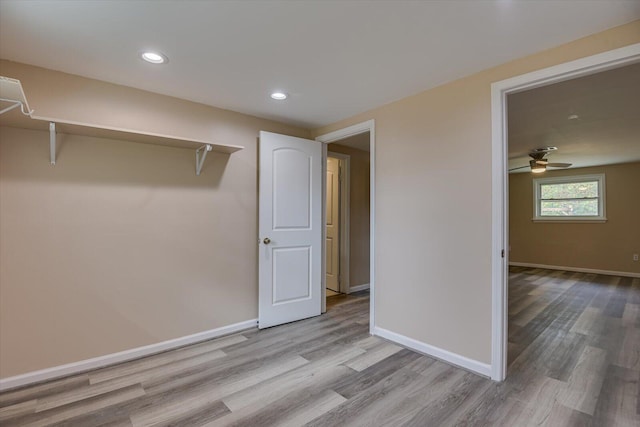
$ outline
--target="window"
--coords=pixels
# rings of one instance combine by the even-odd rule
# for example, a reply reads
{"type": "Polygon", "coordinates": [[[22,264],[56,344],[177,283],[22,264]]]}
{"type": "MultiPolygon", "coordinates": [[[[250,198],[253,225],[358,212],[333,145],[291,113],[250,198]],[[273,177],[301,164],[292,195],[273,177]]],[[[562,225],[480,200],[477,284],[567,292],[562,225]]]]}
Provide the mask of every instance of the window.
{"type": "Polygon", "coordinates": [[[602,222],[606,221],[605,212],[605,178],[604,174],[558,177],[534,179],[534,221],[593,221],[602,222]]]}

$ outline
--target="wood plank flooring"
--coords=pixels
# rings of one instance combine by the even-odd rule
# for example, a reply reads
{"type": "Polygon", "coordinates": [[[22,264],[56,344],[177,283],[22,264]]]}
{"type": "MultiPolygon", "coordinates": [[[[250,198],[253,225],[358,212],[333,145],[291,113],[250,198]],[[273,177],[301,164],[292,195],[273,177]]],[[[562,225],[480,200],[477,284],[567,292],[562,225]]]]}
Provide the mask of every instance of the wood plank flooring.
{"type": "Polygon", "coordinates": [[[332,290],[328,288],[326,288],[326,296],[329,297],[340,295],[340,293],[332,290]]]}
{"type": "Polygon", "coordinates": [[[640,279],[513,267],[510,274],[509,337],[509,378],[502,384],[368,335],[368,292],[329,297],[327,315],[261,331],[253,330],[78,375],[0,394],[0,426],[303,426],[640,426],[640,279]]]}

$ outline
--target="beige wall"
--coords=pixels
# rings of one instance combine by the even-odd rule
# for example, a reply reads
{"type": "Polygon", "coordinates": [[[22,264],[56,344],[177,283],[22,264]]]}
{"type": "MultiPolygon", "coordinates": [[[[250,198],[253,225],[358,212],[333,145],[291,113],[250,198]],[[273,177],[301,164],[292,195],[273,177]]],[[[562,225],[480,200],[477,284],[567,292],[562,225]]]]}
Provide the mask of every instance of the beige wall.
{"type": "Polygon", "coordinates": [[[572,169],[561,171],[547,171],[545,177],[578,175],[604,173],[606,184],[606,223],[550,223],[532,222],[533,210],[533,174],[529,173],[510,174],[509,179],[509,227],[511,251],[510,261],[527,263],[640,273],[640,262],[632,261],[632,255],[640,252],[640,227],[637,222],[640,217],[640,197],[637,186],[640,181],[640,162],[598,167],[572,169]]]}
{"type": "Polygon", "coordinates": [[[481,362],[491,363],[491,116],[490,83],[517,75],[631,44],[640,42],[640,20],[481,72],[314,131],[317,136],[366,120],[375,119],[376,143],[375,171],[376,175],[375,204],[375,282],[377,326],[481,362]]]}
{"type": "Polygon", "coordinates": [[[0,377],[6,377],[146,345],[252,319],[257,317],[257,137],[260,129],[308,138],[307,131],[265,120],[142,91],[5,61],[0,62],[0,75],[21,79],[31,106],[41,115],[241,145],[247,148],[229,156],[210,152],[201,176],[195,176],[193,150],[75,136],[61,136],[57,165],[51,166],[48,159],[48,133],[0,127],[0,377]]]}
{"type": "Polygon", "coordinates": [[[370,263],[370,157],[369,152],[337,144],[329,144],[328,150],[334,152],[350,155],[350,217],[349,228],[350,242],[349,283],[352,287],[369,283],[370,263]]]}
{"type": "MultiPolygon", "coordinates": [[[[259,129],[305,137],[308,132],[264,120],[146,92],[7,62],[0,62],[0,75],[22,79],[32,106],[40,115],[243,145],[246,149],[230,156],[227,163],[209,160],[200,179],[193,176],[193,151],[85,138],[69,138],[60,149],[59,164],[49,166],[45,133],[2,129],[0,160],[0,376],[5,377],[161,341],[252,318],[257,315],[256,200],[256,137],[259,129]]],[[[377,326],[488,364],[490,360],[491,294],[490,277],[491,171],[490,90],[491,82],[640,41],[640,21],[634,22],[458,80],[315,131],[315,136],[372,118],[376,120],[376,306],[377,326]]]]}

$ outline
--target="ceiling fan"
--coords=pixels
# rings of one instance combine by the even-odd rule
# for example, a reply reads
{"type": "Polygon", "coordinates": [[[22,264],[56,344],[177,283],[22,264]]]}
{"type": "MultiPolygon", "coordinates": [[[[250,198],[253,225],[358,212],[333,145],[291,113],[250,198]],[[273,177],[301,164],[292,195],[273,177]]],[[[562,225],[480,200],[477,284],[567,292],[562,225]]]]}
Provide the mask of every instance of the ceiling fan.
{"type": "Polygon", "coordinates": [[[549,153],[557,150],[557,147],[545,147],[532,150],[528,155],[533,159],[529,161],[529,166],[523,166],[510,169],[509,168],[509,172],[525,168],[530,167],[532,173],[540,173],[544,172],[549,168],[567,168],[571,166],[571,163],[551,163],[544,157],[549,153]]]}

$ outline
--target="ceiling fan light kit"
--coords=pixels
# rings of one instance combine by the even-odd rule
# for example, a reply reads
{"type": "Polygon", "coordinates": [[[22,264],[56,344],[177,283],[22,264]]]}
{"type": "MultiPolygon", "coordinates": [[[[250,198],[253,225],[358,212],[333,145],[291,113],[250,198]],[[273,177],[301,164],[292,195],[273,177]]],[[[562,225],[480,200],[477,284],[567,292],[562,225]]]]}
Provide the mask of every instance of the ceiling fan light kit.
{"type": "MultiPolygon", "coordinates": [[[[529,166],[532,173],[542,173],[546,171],[547,167],[556,168],[567,168],[573,165],[570,163],[550,163],[548,159],[544,157],[550,152],[558,150],[558,148],[553,146],[549,146],[547,147],[537,148],[532,150],[529,154],[532,160],[529,161],[529,166]]],[[[525,168],[528,166],[522,166],[510,169],[509,168],[509,172],[525,168]]]]}
{"type": "Polygon", "coordinates": [[[546,162],[542,163],[536,160],[532,160],[528,163],[530,163],[531,172],[534,173],[542,173],[546,171],[546,162]]]}

